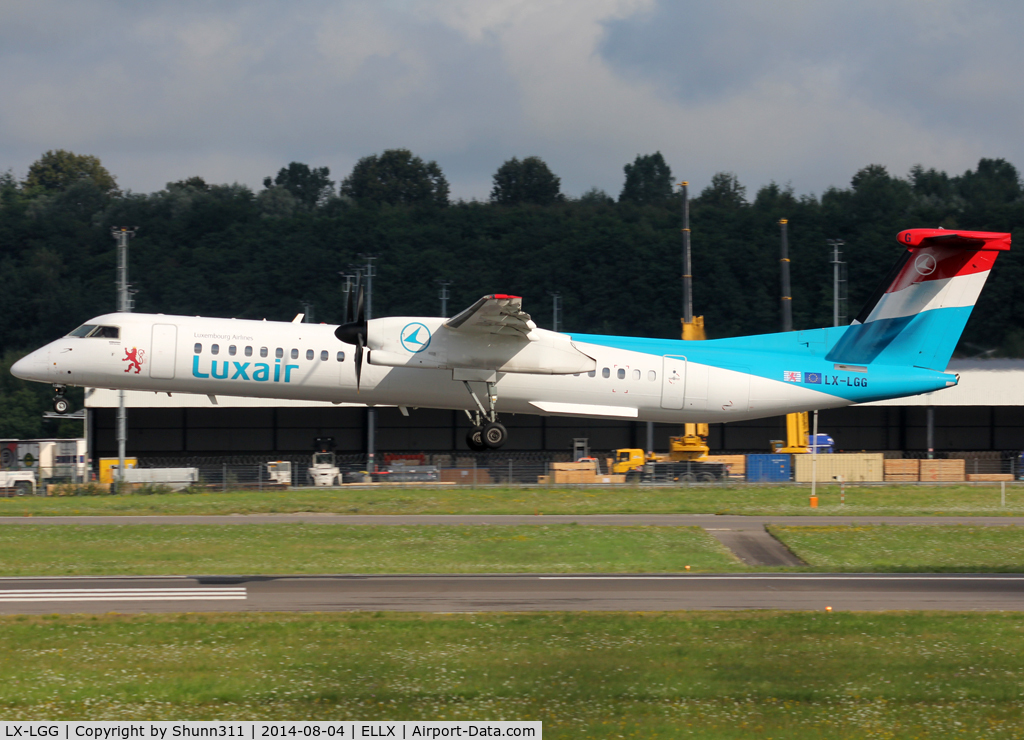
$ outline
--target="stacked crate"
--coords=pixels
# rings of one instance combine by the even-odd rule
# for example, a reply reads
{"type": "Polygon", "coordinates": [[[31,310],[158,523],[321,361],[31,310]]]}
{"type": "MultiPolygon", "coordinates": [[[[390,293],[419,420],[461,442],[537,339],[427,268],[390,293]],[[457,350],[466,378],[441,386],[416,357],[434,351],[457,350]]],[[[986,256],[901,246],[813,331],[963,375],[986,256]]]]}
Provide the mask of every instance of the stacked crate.
{"type": "Polygon", "coordinates": [[[939,460],[920,460],[920,481],[925,482],[960,482],[965,481],[965,459],[953,459],[939,460]]]}
{"type": "Polygon", "coordinates": [[[886,482],[913,481],[915,482],[920,480],[920,459],[884,459],[884,479],[886,482]]]}
{"type": "Polygon", "coordinates": [[[550,464],[550,476],[539,476],[539,483],[570,484],[603,483],[625,483],[625,475],[601,474],[597,461],[583,461],[581,462],[555,462],[550,464]]]}
{"type": "Polygon", "coordinates": [[[733,479],[737,478],[741,479],[745,477],[746,471],[746,455],[710,455],[699,462],[720,463],[727,465],[728,476],[733,479]]]}

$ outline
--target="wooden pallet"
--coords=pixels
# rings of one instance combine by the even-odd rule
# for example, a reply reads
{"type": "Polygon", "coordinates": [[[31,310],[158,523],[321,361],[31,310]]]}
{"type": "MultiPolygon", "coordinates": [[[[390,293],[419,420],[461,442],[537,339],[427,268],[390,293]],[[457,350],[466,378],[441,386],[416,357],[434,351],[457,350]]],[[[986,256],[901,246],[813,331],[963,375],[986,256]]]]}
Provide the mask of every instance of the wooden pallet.
{"type": "Polygon", "coordinates": [[[960,482],[965,480],[965,459],[951,459],[949,460],[920,460],[920,480],[928,482],[960,482]]]}

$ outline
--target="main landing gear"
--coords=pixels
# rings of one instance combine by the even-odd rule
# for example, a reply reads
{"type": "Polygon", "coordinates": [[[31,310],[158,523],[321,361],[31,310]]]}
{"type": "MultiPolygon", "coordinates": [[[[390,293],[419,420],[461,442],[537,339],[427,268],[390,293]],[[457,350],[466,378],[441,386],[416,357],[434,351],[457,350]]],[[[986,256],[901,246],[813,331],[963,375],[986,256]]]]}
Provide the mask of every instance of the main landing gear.
{"type": "Polygon", "coordinates": [[[477,395],[470,385],[468,381],[463,381],[466,388],[476,403],[478,410],[474,412],[465,411],[474,427],[467,434],[466,443],[472,451],[480,451],[499,448],[505,444],[508,435],[505,427],[499,422],[495,408],[497,397],[494,382],[487,382],[488,400],[488,409],[485,409],[477,395]]]}
{"type": "Polygon", "coordinates": [[[53,410],[58,414],[64,415],[70,411],[71,405],[69,401],[65,398],[66,386],[60,385],[54,385],[55,397],[53,401],[53,410]]]}

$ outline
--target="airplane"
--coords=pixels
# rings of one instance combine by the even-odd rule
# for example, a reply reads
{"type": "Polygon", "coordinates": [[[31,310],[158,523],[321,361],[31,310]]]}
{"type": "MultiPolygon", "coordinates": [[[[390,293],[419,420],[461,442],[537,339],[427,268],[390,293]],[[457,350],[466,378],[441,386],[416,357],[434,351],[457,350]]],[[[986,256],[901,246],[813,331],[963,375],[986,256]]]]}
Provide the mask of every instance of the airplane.
{"type": "Polygon", "coordinates": [[[899,232],[898,240],[907,249],[850,326],[699,341],[560,333],[539,328],[523,310],[520,296],[489,294],[452,318],[422,317],[365,318],[362,289],[349,294],[351,320],[339,325],[282,322],[117,312],[98,316],[15,363],[11,373],[20,378],[54,385],[54,410],[65,414],[71,407],[64,394],[68,386],[204,394],[215,404],[218,395],[396,406],[404,413],[416,407],[463,410],[473,423],[466,440],[471,450],[499,449],[508,439],[498,413],[629,419],[668,423],[736,421],[920,394],[957,385],[958,377],[944,371],[999,252],[1010,249],[1011,234],[922,228],[899,232]]]}

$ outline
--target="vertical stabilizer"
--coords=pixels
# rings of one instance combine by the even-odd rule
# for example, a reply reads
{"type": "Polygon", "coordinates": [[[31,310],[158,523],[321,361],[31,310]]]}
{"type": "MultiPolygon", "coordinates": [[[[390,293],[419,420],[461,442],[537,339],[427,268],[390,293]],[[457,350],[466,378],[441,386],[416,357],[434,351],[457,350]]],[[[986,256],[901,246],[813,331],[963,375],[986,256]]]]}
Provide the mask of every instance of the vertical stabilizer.
{"type": "Polygon", "coordinates": [[[1007,233],[952,231],[940,229],[911,229],[900,233],[897,239],[908,248],[853,323],[827,355],[827,359],[839,363],[862,365],[874,362],[895,365],[907,365],[943,371],[946,367],[999,252],[1009,250],[1011,236],[1007,233]]]}

